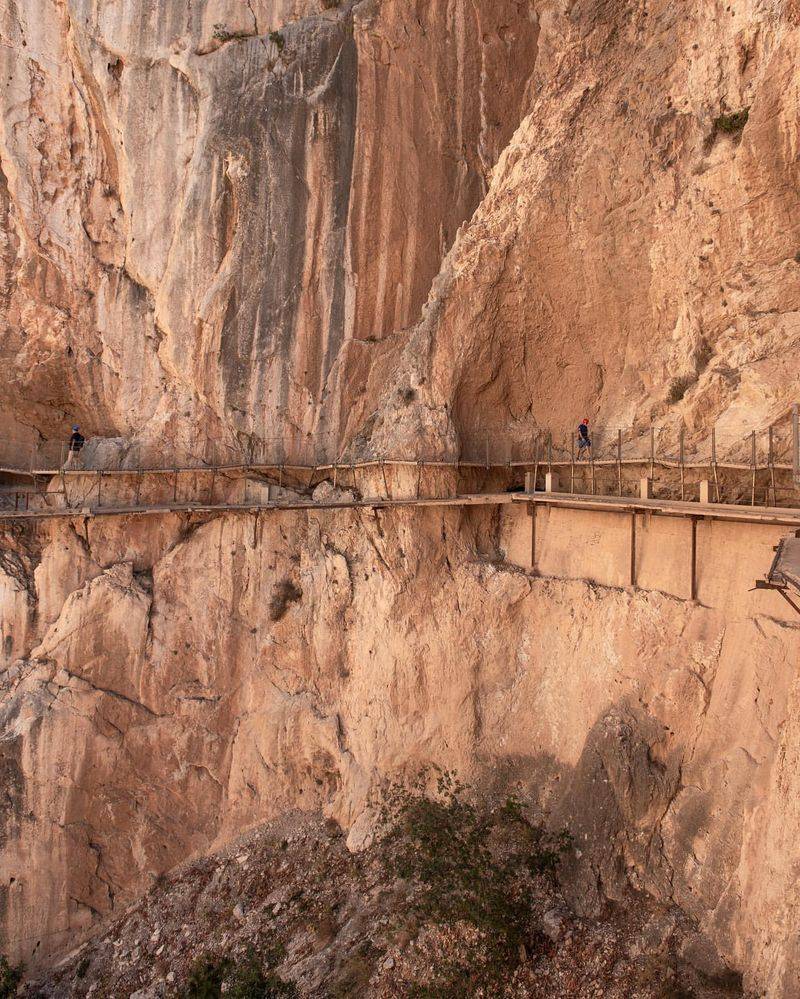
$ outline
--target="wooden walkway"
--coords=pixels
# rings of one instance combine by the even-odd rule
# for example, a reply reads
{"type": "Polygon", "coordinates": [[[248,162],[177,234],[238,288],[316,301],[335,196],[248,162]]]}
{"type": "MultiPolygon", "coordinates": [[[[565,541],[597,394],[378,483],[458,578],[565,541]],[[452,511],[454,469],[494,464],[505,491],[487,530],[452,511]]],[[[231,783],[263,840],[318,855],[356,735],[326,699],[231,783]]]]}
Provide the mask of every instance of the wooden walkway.
{"type": "Polygon", "coordinates": [[[628,497],[536,492],[512,494],[512,502],[526,503],[530,505],[625,514],[659,515],[663,516],[725,521],[740,523],[773,525],[800,528],[800,508],[791,508],[708,503],[674,500],[646,499],[628,497]]]}
{"type": "Polygon", "coordinates": [[[512,503],[515,494],[503,493],[499,494],[469,494],[452,497],[409,499],[369,498],[351,501],[314,501],[291,500],[262,502],[205,504],[201,503],[175,503],[105,506],[82,505],[71,508],[46,509],[21,511],[0,509],[0,521],[48,520],[124,516],[151,516],[172,513],[203,514],[279,512],[284,511],[316,511],[374,509],[400,509],[405,508],[494,506],[512,503]]]}
{"type": "Polygon", "coordinates": [[[208,515],[228,513],[250,513],[292,511],[313,511],[494,506],[517,504],[610,513],[663,516],[782,526],[800,529],[800,509],[638,498],[622,496],[594,496],[586,494],[537,492],[516,492],[465,494],[449,497],[397,498],[369,497],[358,500],[327,500],[319,501],[292,499],[261,502],[230,503],[171,502],[116,505],[99,505],[83,504],[68,508],[25,510],[0,509],[0,521],[21,521],[126,516],[152,516],[176,513],[208,515]]]}

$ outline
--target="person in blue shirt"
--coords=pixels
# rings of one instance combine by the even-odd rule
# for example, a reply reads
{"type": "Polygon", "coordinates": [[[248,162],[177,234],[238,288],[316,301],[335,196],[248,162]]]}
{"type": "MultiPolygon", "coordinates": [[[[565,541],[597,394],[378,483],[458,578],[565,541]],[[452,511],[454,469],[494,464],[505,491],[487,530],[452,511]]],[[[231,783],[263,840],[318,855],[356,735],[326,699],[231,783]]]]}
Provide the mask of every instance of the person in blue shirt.
{"type": "Polygon", "coordinates": [[[584,454],[587,458],[590,456],[592,444],[589,434],[589,419],[584,419],[578,427],[578,461],[584,454]]]}
{"type": "Polygon", "coordinates": [[[67,468],[78,468],[82,467],[81,452],[85,443],[85,438],[80,432],[80,427],[74,424],[68,446],[67,458],[64,467],[67,468]]]}

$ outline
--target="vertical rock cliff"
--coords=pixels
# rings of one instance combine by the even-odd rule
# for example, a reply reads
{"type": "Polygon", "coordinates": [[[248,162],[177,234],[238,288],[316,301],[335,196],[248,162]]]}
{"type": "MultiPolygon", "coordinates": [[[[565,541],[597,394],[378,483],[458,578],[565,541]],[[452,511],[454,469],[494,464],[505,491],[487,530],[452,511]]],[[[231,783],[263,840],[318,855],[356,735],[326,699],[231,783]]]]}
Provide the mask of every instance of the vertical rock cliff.
{"type": "MultiPolygon", "coordinates": [[[[298,432],[329,452],[355,437],[376,451],[449,451],[486,429],[520,440],[541,424],[564,430],[580,413],[609,426],[718,427],[720,447],[732,450],[746,431],[783,419],[799,392],[800,210],[798,195],[800,8],[795,0],[745,0],[680,6],[661,0],[210,0],[201,4],[33,0],[0,11],[0,378],[6,435],[27,441],[57,439],[74,418],[95,438],[117,438],[150,454],[194,455],[298,432]]],[[[797,995],[800,947],[797,937],[798,620],[747,594],[773,540],[719,542],[708,597],[695,604],[663,592],[528,575],[507,554],[505,522],[484,511],[396,511],[83,520],[3,531],[0,552],[0,756],[3,787],[0,923],[5,947],[35,968],[127,902],[165,870],[293,807],[337,819],[357,848],[370,833],[369,791],[382,779],[434,761],[484,782],[521,785],[533,805],[580,837],[580,855],[567,876],[574,904],[589,911],[634,891],[681,908],[696,928],[686,953],[707,974],[742,972],[747,986],[786,999],[797,995]]]]}

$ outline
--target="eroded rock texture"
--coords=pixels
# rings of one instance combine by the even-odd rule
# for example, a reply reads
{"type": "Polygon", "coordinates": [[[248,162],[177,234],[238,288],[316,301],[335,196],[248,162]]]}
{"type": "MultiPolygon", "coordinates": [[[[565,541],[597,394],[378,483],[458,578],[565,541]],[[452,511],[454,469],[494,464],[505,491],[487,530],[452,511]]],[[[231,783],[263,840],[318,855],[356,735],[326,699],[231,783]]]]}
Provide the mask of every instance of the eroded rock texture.
{"type": "MultiPolygon", "coordinates": [[[[488,427],[514,437],[588,414],[606,426],[659,423],[700,432],[718,420],[720,447],[732,449],[747,430],[782,418],[798,392],[798,66],[800,10],[795,0],[679,5],[659,0],[402,0],[167,3],[33,0],[0,11],[1,403],[9,435],[54,438],[76,417],[91,436],[143,441],[154,454],[189,454],[296,429],[337,445],[355,435],[378,451],[452,450],[488,427]],[[670,380],[688,379],[683,398],[668,402],[670,380]]],[[[796,621],[745,598],[763,558],[744,556],[713,606],[575,581],[536,579],[505,561],[490,513],[421,512],[83,522],[4,533],[0,566],[0,614],[5,662],[0,710],[3,805],[0,919],[5,947],[35,966],[127,901],[166,868],[290,807],[323,808],[360,844],[370,831],[369,790],[377,780],[434,761],[485,781],[521,782],[531,799],[583,840],[570,877],[575,904],[590,908],[635,888],[681,908],[698,923],[690,958],[710,974],[733,969],[773,997],[797,996],[798,689],[796,621]]]]}
{"type": "Polygon", "coordinates": [[[290,427],[334,436],[363,380],[373,343],[414,321],[458,227],[478,207],[491,169],[523,114],[539,29],[528,2],[431,4],[280,2],[169,4],[157,14],[150,4],[35,3],[9,6],[2,13],[4,99],[0,138],[3,170],[5,362],[13,371],[7,405],[15,420],[47,435],[61,431],[68,413],[98,436],[143,436],[185,447],[240,434],[268,438],[290,427]]]}

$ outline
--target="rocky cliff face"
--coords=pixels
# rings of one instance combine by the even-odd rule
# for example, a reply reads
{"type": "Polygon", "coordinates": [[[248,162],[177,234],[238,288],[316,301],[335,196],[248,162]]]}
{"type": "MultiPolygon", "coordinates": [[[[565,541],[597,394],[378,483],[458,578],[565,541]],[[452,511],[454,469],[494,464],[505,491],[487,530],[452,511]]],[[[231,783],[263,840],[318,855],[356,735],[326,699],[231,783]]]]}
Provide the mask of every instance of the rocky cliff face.
{"type": "Polygon", "coordinates": [[[528,2],[434,4],[279,2],[172,4],[157,18],[149,4],[54,3],[44,0],[2,13],[4,101],[0,138],[3,168],[5,362],[16,374],[7,407],[15,420],[50,436],[71,413],[96,435],[167,439],[185,448],[241,435],[269,438],[287,427],[335,435],[363,381],[373,344],[415,320],[458,226],[472,215],[486,189],[489,173],[524,112],[539,28],[528,2]]]}
{"type": "MultiPolygon", "coordinates": [[[[4,417],[10,434],[51,438],[77,417],[92,435],[141,441],[156,452],[193,453],[294,429],[335,445],[358,433],[376,449],[450,448],[486,427],[522,437],[538,424],[571,425],[576,412],[624,425],[657,421],[699,432],[718,420],[722,447],[782,416],[798,392],[798,70],[800,10],[794,0],[701,4],[688,11],[655,0],[576,2],[501,0],[209,3],[153,5],[34,1],[0,13],[3,95],[0,131],[4,417]],[[687,380],[682,399],[667,392],[676,377],[687,380]]],[[[44,960],[175,864],[289,808],[322,809],[341,823],[357,847],[370,833],[369,789],[380,779],[434,760],[482,780],[522,784],[532,802],[584,838],[570,879],[575,903],[590,909],[633,888],[680,905],[698,926],[687,954],[710,975],[733,968],[772,996],[795,996],[800,969],[796,930],[797,628],[790,616],[758,613],[740,594],[752,581],[750,560],[712,607],[570,580],[535,580],[505,560],[491,514],[423,511],[83,522],[4,533],[0,571],[4,652],[0,732],[4,781],[0,914],[6,946],[30,963],[44,960]]]]}

